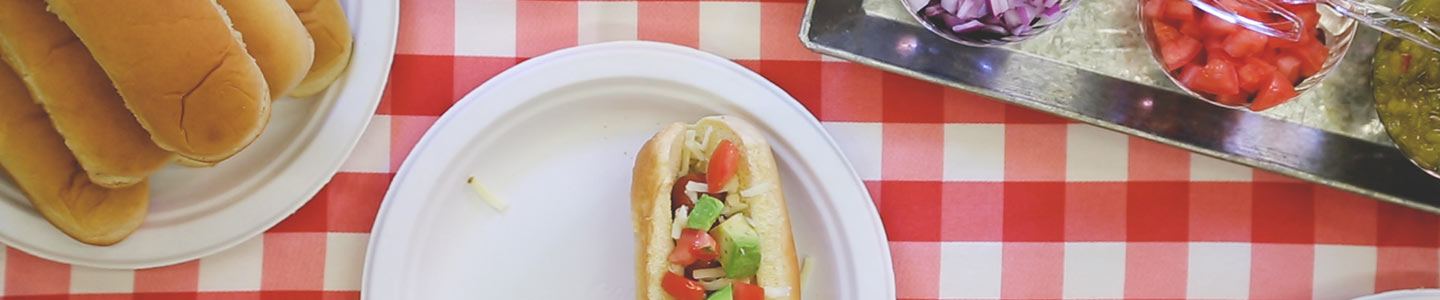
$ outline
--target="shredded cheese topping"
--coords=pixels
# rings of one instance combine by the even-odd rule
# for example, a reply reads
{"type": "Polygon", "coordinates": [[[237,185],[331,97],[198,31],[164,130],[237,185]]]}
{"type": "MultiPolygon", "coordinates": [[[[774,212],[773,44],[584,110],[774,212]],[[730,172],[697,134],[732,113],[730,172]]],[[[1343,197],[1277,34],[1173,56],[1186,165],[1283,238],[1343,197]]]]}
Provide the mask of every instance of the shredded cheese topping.
{"type": "Polygon", "coordinates": [[[751,187],[745,189],[740,192],[741,196],[746,198],[759,196],[774,190],[775,186],[773,182],[767,181],[756,183],[752,182],[751,187]]]}
{"type": "Polygon", "coordinates": [[[466,181],[466,183],[480,198],[483,202],[501,212],[507,211],[508,204],[493,194],[476,180],[474,176],[469,176],[466,181]]]}
{"type": "Polygon", "coordinates": [[[671,233],[672,239],[678,240],[680,237],[685,224],[688,222],[688,207],[682,206],[675,211],[674,218],[672,221],[671,228],[672,232],[671,233]]]}

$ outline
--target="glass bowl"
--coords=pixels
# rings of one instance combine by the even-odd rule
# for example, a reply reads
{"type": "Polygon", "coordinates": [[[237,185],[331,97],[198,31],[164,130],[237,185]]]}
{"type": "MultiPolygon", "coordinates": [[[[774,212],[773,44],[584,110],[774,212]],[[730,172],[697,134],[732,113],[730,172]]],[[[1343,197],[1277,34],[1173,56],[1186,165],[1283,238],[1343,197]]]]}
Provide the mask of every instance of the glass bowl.
{"type": "MultiPolygon", "coordinates": [[[[1328,50],[1328,55],[1321,68],[1314,74],[1306,78],[1294,86],[1297,95],[1281,103],[1288,102],[1301,97],[1307,91],[1319,84],[1339,63],[1349,49],[1351,45],[1358,27],[1356,22],[1352,19],[1345,17],[1338,12],[1326,5],[1317,5],[1316,9],[1319,13],[1320,17],[1319,25],[1324,33],[1323,42],[1328,50]]],[[[1136,2],[1136,16],[1140,23],[1147,47],[1161,69],[1165,69],[1163,60],[1157,43],[1153,35],[1154,30],[1150,21],[1143,13],[1145,2],[1159,0],[1142,0],[1136,2]]],[[[1219,101],[1212,96],[1200,93],[1184,85],[1176,76],[1177,71],[1164,71],[1167,78],[1182,90],[1191,96],[1205,100],[1210,103],[1224,107],[1235,109],[1247,109],[1251,106],[1248,100],[1245,104],[1237,105],[1227,104],[1219,101]]],[[[1196,14],[1207,14],[1202,10],[1198,10],[1196,14]]]]}
{"type": "MultiPolygon", "coordinates": [[[[946,6],[969,7],[966,3],[989,8],[990,0],[899,0],[909,13],[913,17],[926,29],[948,40],[964,45],[980,47],[995,47],[1023,41],[1043,33],[1065,19],[1080,0],[1021,0],[1027,2],[1050,4],[1037,6],[1051,7],[1057,11],[1047,13],[1048,9],[1040,9],[1036,12],[1032,12],[1029,21],[1024,21],[1013,30],[998,26],[984,27],[959,33],[954,30],[956,23],[963,24],[963,18],[954,17],[955,11],[946,10],[946,6]],[[939,12],[949,12],[951,16],[941,16],[939,12]]],[[[994,17],[1004,21],[1005,17],[994,17]]]]}

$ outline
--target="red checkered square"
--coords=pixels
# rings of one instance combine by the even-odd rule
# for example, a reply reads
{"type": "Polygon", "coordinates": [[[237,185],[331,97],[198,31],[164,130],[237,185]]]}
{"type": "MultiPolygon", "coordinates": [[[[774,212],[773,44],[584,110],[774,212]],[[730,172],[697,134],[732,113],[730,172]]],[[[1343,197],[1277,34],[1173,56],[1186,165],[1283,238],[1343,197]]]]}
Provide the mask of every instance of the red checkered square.
{"type": "Polygon", "coordinates": [[[943,92],[944,88],[938,85],[892,73],[884,73],[881,79],[883,106],[882,110],[885,122],[890,123],[942,123],[944,118],[943,101],[943,92]]]}
{"type": "Polygon", "coordinates": [[[426,116],[392,116],[391,121],[390,170],[399,170],[402,163],[406,159],[413,148],[423,136],[428,129],[437,121],[438,117],[426,116]]]}
{"type": "Polygon", "coordinates": [[[1004,184],[989,182],[946,182],[943,184],[941,210],[941,238],[945,241],[1002,241],[1003,235],[1004,184]]]}
{"type": "Polygon", "coordinates": [[[1130,241],[1151,241],[1155,242],[1176,241],[1185,241],[1188,237],[1188,227],[1189,189],[1188,182],[1131,182],[1127,184],[1128,197],[1127,214],[1128,236],[1130,241]]]}
{"type": "MultiPolygon", "coordinates": [[[[1436,248],[1437,242],[1437,218],[1434,214],[1386,203],[1378,205],[1378,214],[1385,217],[1378,219],[1377,227],[1378,231],[1377,242],[1378,246],[1399,246],[1436,248]]],[[[1433,265],[1430,267],[1436,267],[1440,265],[1433,265]]]]}
{"type": "Polygon", "coordinates": [[[323,296],[323,292],[316,290],[311,291],[261,291],[260,293],[261,299],[266,300],[310,299],[321,299],[323,296]]]}
{"type": "MultiPolygon", "coordinates": [[[[1256,299],[1311,299],[1314,267],[1314,245],[1262,244],[1251,244],[1251,256],[1250,297],[1256,299]]],[[[1262,199],[1257,198],[1257,203],[1262,199]]]]}
{"type": "Polygon", "coordinates": [[[1129,243],[1126,248],[1125,297],[1130,298],[1161,298],[1176,299],[1185,298],[1187,294],[1187,284],[1189,252],[1189,246],[1185,243],[1129,243]]]}
{"type": "Polygon", "coordinates": [[[516,6],[516,55],[520,57],[532,57],[553,51],[574,46],[578,43],[577,19],[578,15],[578,6],[576,2],[566,1],[519,1],[516,6]]]}
{"type": "Polygon", "coordinates": [[[455,102],[467,95],[474,89],[494,76],[518,63],[518,59],[509,57],[472,57],[460,56],[454,58],[452,93],[451,99],[455,102]]]}
{"type": "Polygon", "coordinates": [[[1065,185],[1065,200],[1064,209],[1065,234],[1064,241],[1126,241],[1127,184],[1123,183],[1086,183],[1072,182],[1065,185]]]}
{"type": "Polygon", "coordinates": [[[1190,153],[1182,149],[1131,136],[1129,139],[1128,172],[1130,181],[1184,181],[1189,180],[1190,172],[1190,153]]]}
{"type": "Polygon", "coordinates": [[[338,173],[332,179],[312,202],[326,202],[327,209],[325,217],[321,218],[327,222],[326,228],[331,232],[353,232],[366,233],[370,232],[385,194],[394,174],[348,173],[338,173]]]}
{"type": "Polygon", "coordinates": [[[356,291],[327,291],[322,294],[320,299],[325,300],[352,300],[361,299],[360,292],[356,291]]]}
{"type": "Polygon", "coordinates": [[[881,169],[883,178],[894,180],[942,180],[944,173],[943,165],[944,153],[944,126],[940,124],[896,124],[892,123],[883,125],[881,169]]]}
{"type": "Polygon", "coordinates": [[[883,181],[864,181],[868,193],[871,198],[872,203],[877,209],[880,207],[881,201],[883,195],[881,193],[883,185],[883,181]]]}
{"type": "Polygon", "coordinates": [[[199,260],[193,260],[185,263],[158,268],[139,270],[135,271],[134,278],[134,292],[139,293],[191,293],[198,290],[199,267],[199,260]]]}
{"type": "Polygon", "coordinates": [[[1001,123],[1005,122],[1007,104],[995,99],[956,89],[945,89],[944,96],[944,121],[948,123],[1001,123]]]}
{"type": "Polygon", "coordinates": [[[902,298],[933,299],[938,298],[939,290],[940,268],[938,263],[940,259],[940,244],[931,242],[889,242],[895,275],[897,297],[902,298]]]}
{"type": "Polygon", "coordinates": [[[1381,291],[1422,288],[1435,288],[1440,282],[1440,275],[1437,275],[1437,266],[1440,266],[1440,254],[1434,248],[1400,247],[1381,246],[1377,248],[1375,290],[1381,291]]]}
{"type": "Polygon", "coordinates": [[[452,55],[454,50],[454,42],[455,30],[453,13],[445,13],[455,11],[455,1],[439,0],[403,0],[399,14],[399,31],[404,33],[396,36],[396,54],[452,55]]]}
{"type": "Polygon", "coordinates": [[[1252,237],[1252,192],[1250,183],[1224,182],[1189,182],[1189,241],[1248,242],[1252,237]]]}
{"type": "Polygon", "coordinates": [[[881,85],[874,84],[882,79],[882,71],[858,64],[839,62],[822,62],[820,78],[821,86],[820,112],[816,117],[824,121],[875,122],[881,121],[883,114],[883,102],[881,85]]]}
{"type": "Polygon", "coordinates": [[[453,56],[407,55],[396,55],[391,68],[391,78],[388,85],[390,92],[389,103],[385,103],[390,107],[390,113],[398,115],[438,116],[444,113],[454,102],[453,91],[454,75],[453,70],[455,61],[453,56]]]}
{"type": "Polygon", "coordinates": [[[263,247],[264,253],[262,273],[261,290],[266,291],[320,291],[323,287],[324,266],[326,247],[326,233],[270,233],[264,235],[263,247]]]}
{"type": "Polygon", "coordinates": [[[821,83],[815,79],[821,77],[821,63],[817,61],[790,61],[760,60],[759,65],[759,73],[780,87],[807,108],[812,115],[821,118],[821,83]]]}
{"type": "Polygon", "coordinates": [[[699,49],[699,3],[692,1],[638,1],[637,8],[637,16],[638,20],[637,37],[642,40],[658,41],[676,44],[699,49]]]}
{"type": "Polygon", "coordinates": [[[819,54],[806,49],[797,37],[802,19],[806,9],[805,1],[789,3],[761,3],[761,57],[765,60],[786,60],[819,61],[819,54]]]}
{"type": "Polygon", "coordinates": [[[1005,163],[1005,181],[1064,181],[1066,174],[1066,147],[1067,125],[1029,125],[1007,124],[1005,128],[1005,163]]]}
{"type": "Polygon", "coordinates": [[[885,227],[889,241],[936,241],[940,240],[941,220],[941,202],[942,182],[886,181],[882,185],[879,212],[885,227]]]}
{"type": "Polygon", "coordinates": [[[1062,297],[1063,287],[1064,243],[1005,243],[1002,247],[1001,298],[1008,299],[1058,299],[1062,297]]]}
{"type": "Polygon", "coordinates": [[[1063,240],[1065,231],[1065,211],[1066,187],[1064,183],[1052,182],[1006,182],[1004,194],[1003,222],[1004,226],[1004,241],[1009,242],[1051,242],[1063,240]]]}
{"type": "MultiPolygon", "coordinates": [[[[79,294],[75,295],[70,295],[68,299],[71,300],[131,300],[133,299],[148,300],[153,298],[140,295],[128,294],[79,294]]],[[[186,299],[193,299],[194,295],[190,294],[191,298],[186,299]]]]}
{"type": "Polygon", "coordinates": [[[1311,185],[1300,183],[1286,183],[1258,182],[1253,184],[1253,232],[1252,241],[1259,243],[1314,243],[1314,209],[1311,190],[1311,185]]]}
{"type": "Polygon", "coordinates": [[[1031,109],[1017,105],[1011,104],[1005,104],[1005,122],[1011,124],[1068,124],[1074,122],[1067,119],[1052,114],[1031,109]]]}
{"type": "Polygon", "coordinates": [[[1254,172],[1252,177],[1254,182],[1269,182],[1292,183],[1305,183],[1302,180],[1292,177],[1260,169],[1253,169],[1254,172]]]}
{"type": "Polygon", "coordinates": [[[1315,217],[1316,221],[1316,243],[1333,244],[1366,245],[1375,245],[1377,241],[1377,201],[1354,194],[1327,187],[1315,187],[1314,192],[1315,217]]]}
{"type": "Polygon", "coordinates": [[[4,295],[11,296],[43,295],[60,294],[66,293],[70,286],[70,266],[42,259],[12,248],[5,248],[6,256],[4,275],[4,295]]]}
{"type": "Polygon", "coordinates": [[[258,292],[207,292],[198,294],[197,300],[260,300],[262,295],[258,292]]]}
{"type": "Polygon", "coordinates": [[[266,231],[271,233],[290,232],[326,232],[326,222],[328,201],[312,198],[312,200],[307,202],[301,208],[278,224],[266,231]]]}

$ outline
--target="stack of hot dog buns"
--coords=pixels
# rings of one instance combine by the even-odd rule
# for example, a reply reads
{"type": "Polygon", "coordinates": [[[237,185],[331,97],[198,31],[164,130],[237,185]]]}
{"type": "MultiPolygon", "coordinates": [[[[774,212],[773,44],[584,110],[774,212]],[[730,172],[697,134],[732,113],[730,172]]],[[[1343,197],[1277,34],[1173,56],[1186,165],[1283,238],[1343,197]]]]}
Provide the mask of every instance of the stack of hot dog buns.
{"type": "Polygon", "coordinates": [[[270,118],[271,102],[286,94],[308,96],[325,89],[346,67],[351,47],[348,24],[337,0],[167,0],[131,1],[68,0],[0,0],[0,122],[0,167],[11,176],[39,213],[61,231],[84,244],[111,245],[124,239],[143,223],[148,205],[148,177],[173,160],[187,166],[213,166],[246,149],[264,130],[270,118]]]}

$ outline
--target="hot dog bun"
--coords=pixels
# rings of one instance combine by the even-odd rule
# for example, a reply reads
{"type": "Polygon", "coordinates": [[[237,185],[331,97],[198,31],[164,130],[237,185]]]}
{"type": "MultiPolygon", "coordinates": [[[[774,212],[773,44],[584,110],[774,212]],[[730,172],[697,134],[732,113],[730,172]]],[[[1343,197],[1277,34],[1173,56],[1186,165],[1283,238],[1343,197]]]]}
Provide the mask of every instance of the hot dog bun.
{"type": "Polygon", "coordinates": [[[742,199],[749,205],[748,214],[751,224],[761,240],[761,263],[754,283],[768,289],[786,288],[789,296],[779,299],[800,299],[800,266],[796,254],[788,213],[776,164],[769,144],[754,126],[737,118],[725,116],[705,117],[692,125],[676,123],[667,126],[651,138],[638,153],[633,171],[631,196],[633,224],[637,239],[637,299],[670,299],[661,286],[661,279],[668,270],[668,256],[674,247],[671,237],[671,188],[687,164],[684,145],[687,130],[694,129],[700,133],[713,129],[713,135],[703,147],[708,154],[723,140],[731,140],[740,151],[736,172],[740,191],[755,184],[772,183],[775,187],[768,192],[742,199]]]}
{"type": "Polygon", "coordinates": [[[322,91],[338,78],[349,63],[352,50],[352,39],[346,16],[338,0],[286,0],[304,25],[314,42],[314,63],[310,68],[309,72],[297,87],[290,92],[290,96],[307,97],[322,91]]]}
{"type": "Polygon", "coordinates": [[[58,15],[84,44],[112,81],[130,110],[159,146],[191,160],[214,163],[225,160],[252,143],[264,128],[270,116],[270,96],[262,72],[245,49],[239,34],[233,30],[226,14],[214,0],[89,1],[81,0],[47,0],[50,11],[58,15]]]}
{"type": "Polygon", "coordinates": [[[32,206],[46,219],[64,233],[79,241],[94,245],[112,245],[122,240],[136,230],[143,221],[148,207],[148,183],[144,181],[125,188],[109,189],[91,183],[40,106],[31,99],[24,85],[11,68],[0,63],[0,164],[28,197],[32,206]]]}
{"type": "Polygon", "coordinates": [[[0,1],[0,55],[23,80],[33,99],[39,102],[64,138],[65,143],[88,175],[90,181],[105,187],[123,187],[138,183],[167,163],[172,154],[158,147],[129,111],[102,69],[95,62],[86,48],[56,16],[46,11],[45,4],[42,0],[18,0],[14,1],[0,1]]]}
{"type": "Polygon", "coordinates": [[[219,0],[218,3],[225,9],[234,25],[235,29],[241,33],[247,51],[255,60],[266,80],[271,98],[280,98],[300,83],[311,67],[315,54],[313,41],[298,17],[284,0],[219,0]]]}

